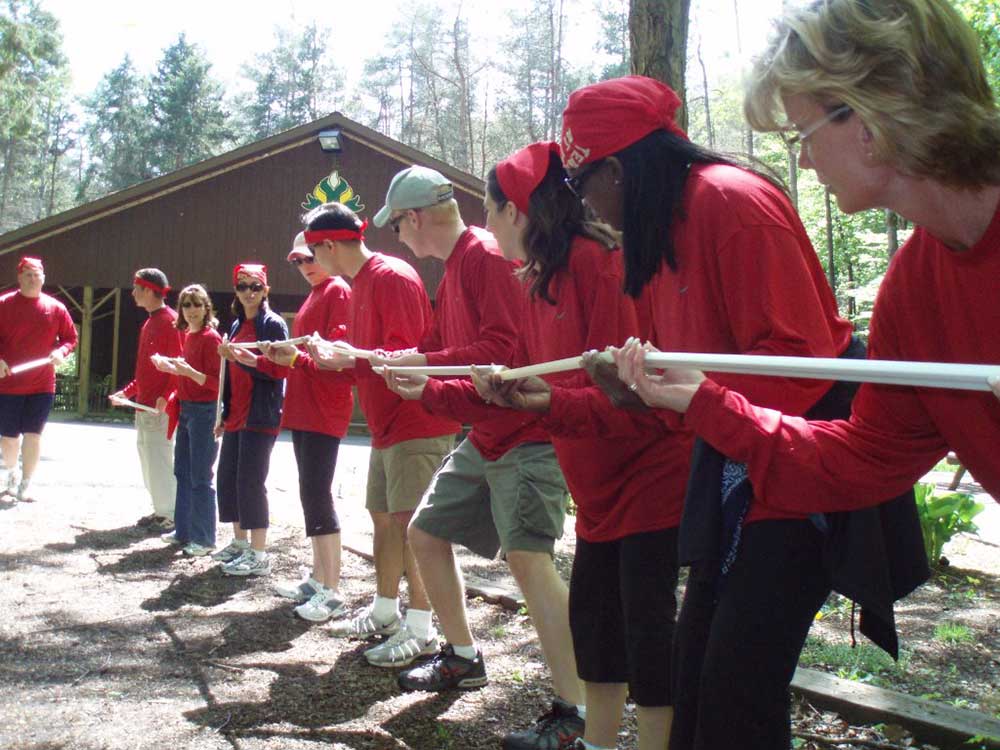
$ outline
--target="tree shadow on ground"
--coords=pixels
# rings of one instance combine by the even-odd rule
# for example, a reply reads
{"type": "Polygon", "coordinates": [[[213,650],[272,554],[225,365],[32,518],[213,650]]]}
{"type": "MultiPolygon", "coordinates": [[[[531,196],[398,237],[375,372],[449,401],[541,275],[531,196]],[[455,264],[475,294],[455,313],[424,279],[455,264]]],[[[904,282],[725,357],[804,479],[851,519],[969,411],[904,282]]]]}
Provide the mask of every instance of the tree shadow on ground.
{"type": "Polygon", "coordinates": [[[147,599],[140,604],[141,608],[147,611],[174,611],[187,604],[205,607],[213,607],[224,603],[229,600],[236,594],[248,588],[250,582],[247,578],[225,575],[217,566],[189,575],[179,572],[157,596],[147,599]]]}
{"type": "Polygon", "coordinates": [[[165,546],[151,549],[138,549],[122,555],[113,563],[105,564],[94,556],[94,560],[98,567],[98,573],[114,576],[132,573],[147,572],[153,570],[163,570],[169,568],[176,559],[178,551],[176,547],[170,546],[165,546]]]}
{"type": "Polygon", "coordinates": [[[47,543],[44,548],[59,552],[74,552],[82,548],[100,550],[123,549],[152,535],[152,533],[142,528],[131,525],[119,528],[98,530],[75,526],[70,528],[80,529],[85,533],[77,534],[73,542],[47,543]]]}
{"type": "Polygon", "coordinates": [[[292,642],[311,628],[311,624],[294,616],[283,603],[269,610],[258,610],[250,612],[233,612],[213,613],[209,617],[226,623],[222,630],[203,639],[188,641],[183,647],[186,652],[194,656],[215,659],[229,659],[260,652],[271,653],[285,652],[294,647],[292,642]]]}

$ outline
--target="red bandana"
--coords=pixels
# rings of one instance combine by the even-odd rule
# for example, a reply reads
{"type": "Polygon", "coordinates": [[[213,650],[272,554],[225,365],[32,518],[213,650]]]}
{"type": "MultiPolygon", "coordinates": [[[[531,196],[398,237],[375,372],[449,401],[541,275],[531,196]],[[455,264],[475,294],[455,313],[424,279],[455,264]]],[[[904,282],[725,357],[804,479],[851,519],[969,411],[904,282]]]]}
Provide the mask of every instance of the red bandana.
{"type": "Polygon", "coordinates": [[[656,130],[666,130],[687,140],[687,136],[674,119],[681,102],[673,90],[659,81],[641,76],[629,76],[601,82],[580,88],[571,94],[563,114],[563,126],[561,146],[562,162],[567,169],[573,169],[616,153],[656,130]]]}
{"type": "Polygon", "coordinates": [[[267,277],[267,268],[265,264],[241,263],[235,266],[233,270],[233,281],[234,287],[238,282],[238,276],[243,275],[256,279],[266,286],[268,284],[267,277]]]}
{"type": "Polygon", "coordinates": [[[160,286],[154,282],[136,276],[132,284],[149,289],[163,296],[167,295],[171,288],[168,286],[160,286]]]}
{"type": "Polygon", "coordinates": [[[306,230],[304,234],[307,245],[317,244],[327,240],[333,241],[352,240],[364,241],[364,233],[368,225],[367,219],[365,220],[358,229],[348,229],[306,230]]]}
{"type": "Polygon", "coordinates": [[[24,269],[29,269],[44,273],[43,265],[41,260],[35,257],[24,256],[20,260],[17,266],[17,273],[20,274],[24,269]]]}
{"type": "Polygon", "coordinates": [[[552,141],[534,143],[521,149],[497,164],[496,169],[497,180],[504,194],[517,208],[521,213],[528,214],[530,196],[542,181],[547,173],[551,154],[558,153],[558,144],[552,141]]]}

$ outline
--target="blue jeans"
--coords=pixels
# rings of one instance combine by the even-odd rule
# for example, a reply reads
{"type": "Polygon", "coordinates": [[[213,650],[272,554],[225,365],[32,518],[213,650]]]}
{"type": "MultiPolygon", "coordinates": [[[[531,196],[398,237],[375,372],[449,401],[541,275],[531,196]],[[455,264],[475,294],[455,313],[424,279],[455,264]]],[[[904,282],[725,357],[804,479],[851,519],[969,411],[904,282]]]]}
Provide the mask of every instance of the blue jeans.
{"type": "Polygon", "coordinates": [[[175,513],[175,532],[178,539],[210,547],[215,545],[216,521],[215,488],[213,484],[213,468],[217,452],[217,443],[213,434],[216,406],[214,402],[200,402],[182,401],[175,442],[174,472],[177,482],[175,513]]]}

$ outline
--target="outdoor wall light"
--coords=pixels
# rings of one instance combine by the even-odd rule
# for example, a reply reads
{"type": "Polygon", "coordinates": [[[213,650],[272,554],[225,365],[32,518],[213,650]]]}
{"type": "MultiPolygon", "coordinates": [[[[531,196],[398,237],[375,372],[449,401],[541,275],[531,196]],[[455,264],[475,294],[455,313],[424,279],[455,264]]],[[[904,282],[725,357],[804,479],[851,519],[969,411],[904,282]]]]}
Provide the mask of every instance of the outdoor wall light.
{"type": "Polygon", "coordinates": [[[341,131],[338,129],[323,130],[318,134],[318,139],[321,147],[324,152],[337,152],[341,151],[341,131]]]}

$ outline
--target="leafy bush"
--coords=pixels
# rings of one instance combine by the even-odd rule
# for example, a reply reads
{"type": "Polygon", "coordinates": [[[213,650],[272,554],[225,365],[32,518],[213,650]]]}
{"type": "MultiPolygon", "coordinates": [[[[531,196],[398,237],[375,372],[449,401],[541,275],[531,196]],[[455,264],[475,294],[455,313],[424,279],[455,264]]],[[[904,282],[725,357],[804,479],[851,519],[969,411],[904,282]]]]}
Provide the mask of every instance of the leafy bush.
{"type": "Polygon", "coordinates": [[[983,504],[977,502],[968,493],[951,493],[940,496],[934,496],[934,485],[926,483],[918,483],[914,488],[917,507],[923,534],[925,550],[931,567],[937,567],[940,563],[943,547],[958,533],[977,533],[978,528],[972,519],[985,509],[983,504]]]}

